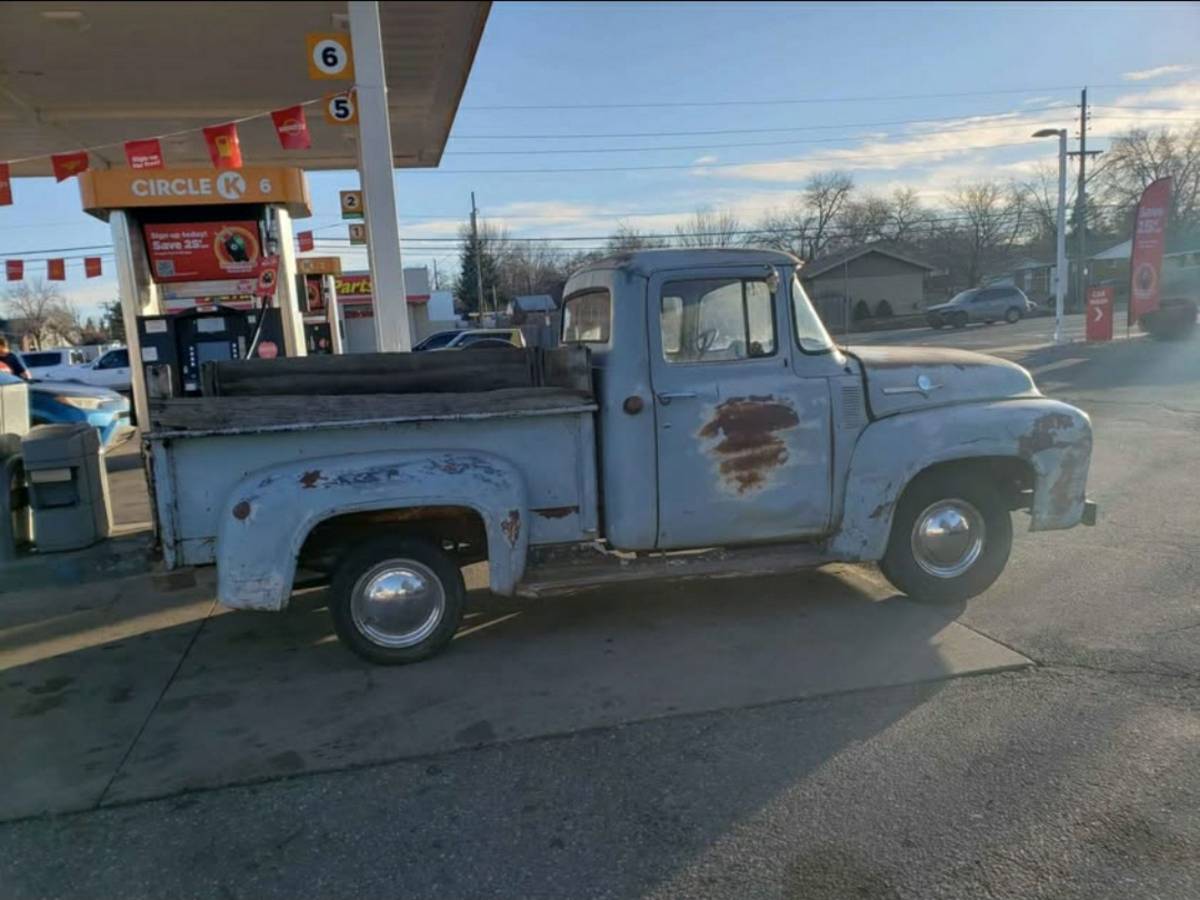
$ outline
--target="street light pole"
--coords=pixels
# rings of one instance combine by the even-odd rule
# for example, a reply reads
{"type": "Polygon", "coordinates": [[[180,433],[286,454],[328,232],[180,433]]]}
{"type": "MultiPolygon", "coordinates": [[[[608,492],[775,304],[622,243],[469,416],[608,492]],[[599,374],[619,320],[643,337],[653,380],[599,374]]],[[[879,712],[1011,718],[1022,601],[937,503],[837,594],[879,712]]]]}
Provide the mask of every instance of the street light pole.
{"type": "Polygon", "coordinates": [[[1056,247],[1055,307],[1056,313],[1054,335],[1054,344],[1063,343],[1063,328],[1064,298],[1067,275],[1065,220],[1066,196],[1067,142],[1067,129],[1042,129],[1031,135],[1036,138],[1057,136],[1059,140],[1059,192],[1057,210],[1056,247]]]}

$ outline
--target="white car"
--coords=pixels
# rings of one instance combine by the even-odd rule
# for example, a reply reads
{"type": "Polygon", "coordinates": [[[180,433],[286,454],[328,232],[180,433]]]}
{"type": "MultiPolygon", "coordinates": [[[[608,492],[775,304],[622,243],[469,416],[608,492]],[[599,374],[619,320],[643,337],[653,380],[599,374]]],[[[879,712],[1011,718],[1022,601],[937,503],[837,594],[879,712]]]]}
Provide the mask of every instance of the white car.
{"type": "Polygon", "coordinates": [[[78,380],[79,372],[88,366],[87,356],[83,350],[76,348],[53,348],[43,350],[24,352],[20,354],[21,360],[29,372],[30,377],[45,381],[61,381],[78,380]]]}
{"type": "Polygon", "coordinates": [[[128,349],[124,346],[108,350],[93,362],[85,366],[74,368],[68,380],[128,393],[131,389],[131,380],[128,349]]]}

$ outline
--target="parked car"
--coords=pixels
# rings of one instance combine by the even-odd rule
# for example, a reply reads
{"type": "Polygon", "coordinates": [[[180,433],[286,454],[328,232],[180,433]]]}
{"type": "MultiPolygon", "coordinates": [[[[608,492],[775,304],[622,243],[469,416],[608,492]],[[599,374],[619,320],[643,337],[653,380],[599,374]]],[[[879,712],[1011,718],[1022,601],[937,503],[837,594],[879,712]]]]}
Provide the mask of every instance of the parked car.
{"type": "Polygon", "coordinates": [[[131,392],[131,379],[128,348],[119,346],[106,352],[88,366],[79,367],[70,380],[77,381],[93,386],[109,388],[115,391],[126,393],[131,392]]]}
{"type": "Polygon", "coordinates": [[[83,350],[75,348],[51,348],[43,350],[22,352],[19,356],[32,378],[56,381],[71,380],[78,370],[88,365],[87,356],[83,350]]]}
{"type": "Polygon", "coordinates": [[[443,348],[467,329],[452,329],[437,332],[426,337],[416,344],[412,349],[415,352],[434,350],[443,348]]]}
{"type": "MultiPolygon", "coordinates": [[[[130,404],[127,398],[112,390],[70,382],[35,380],[28,382],[31,425],[85,422],[96,428],[99,433],[102,448],[111,447],[129,438],[135,432],[130,423],[130,404]]],[[[13,384],[22,380],[10,374],[0,372],[0,384],[13,384]]]]}
{"type": "Polygon", "coordinates": [[[964,327],[971,322],[990,323],[1001,320],[1013,324],[1020,320],[1031,308],[1031,303],[1019,288],[1008,286],[969,289],[960,293],[946,303],[930,307],[926,310],[927,320],[931,327],[938,329],[948,325],[958,328],[964,327]]]}
{"type": "Polygon", "coordinates": [[[523,334],[519,328],[505,328],[503,329],[481,329],[465,330],[461,332],[443,346],[433,349],[448,350],[460,350],[482,341],[487,341],[489,346],[499,346],[498,342],[505,342],[516,347],[526,347],[523,334]]]}
{"type": "MultiPolygon", "coordinates": [[[[217,599],[233,609],[281,610],[288,605],[298,567],[330,576],[328,603],[339,638],[363,657],[382,664],[418,661],[448,647],[462,619],[466,594],[460,567],[485,560],[493,594],[538,596],[606,584],[620,592],[637,579],[779,574],[834,561],[878,561],[886,578],[901,591],[930,602],[959,603],[986,590],[1000,575],[1012,551],[1013,511],[1028,508],[1033,533],[1095,523],[1096,508],[1085,496],[1093,433],[1086,413],[1040,394],[1028,371],[1008,361],[951,348],[838,347],[825,331],[799,280],[800,261],[790,254],[741,248],[637,251],[596,261],[572,275],[564,290],[561,345],[523,366],[506,351],[491,351],[496,372],[490,390],[465,380],[451,359],[414,355],[406,375],[420,392],[357,393],[356,378],[344,376],[342,396],[278,395],[278,383],[244,383],[240,395],[164,401],[146,436],[157,530],[167,568],[217,563],[217,599]]],[[[313,377],[320,360],[297,359],[292,371],[313,377]]],[[[336,360],[345,376],[354,371],[353,355],[336,360]]],[[[477,370],[488,350],[461,361],[477,370]]]]}

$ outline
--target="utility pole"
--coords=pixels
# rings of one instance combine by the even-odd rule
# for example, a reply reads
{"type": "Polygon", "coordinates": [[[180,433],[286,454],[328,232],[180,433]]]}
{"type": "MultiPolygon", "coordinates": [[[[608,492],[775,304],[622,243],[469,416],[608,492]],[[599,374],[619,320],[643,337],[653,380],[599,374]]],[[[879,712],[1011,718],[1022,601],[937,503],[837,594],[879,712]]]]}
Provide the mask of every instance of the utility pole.
{"type": "Polygon", "coordinates": [[[471,215],[472,240],[473,242],[476,268],[476,281],[478,308],[480,325],[483,324],[484,303],[481,250],[477,224],[477,211],[474,192],[472,190],[471,195],[472,210],[471,215]]]}
{"type": "Polygon", "coordinates": [[[1081,90],[1079,145],[1079,150],[1067,154],[1079,157],[1079,167],[1076,208],[1077,246],[1078,262],[1075,283],[1075,293],[1077,305],[1084,303],[1086,291],[1086,275],[1085,271],[1087,260],[1086,224],[1087,220],[1086,191],[1086,163],[1089,156],[1099,155],[1101,151],[1087,151],[1087,133],[1089,116],[1087,94],[1087,87],[1081,90]]]}

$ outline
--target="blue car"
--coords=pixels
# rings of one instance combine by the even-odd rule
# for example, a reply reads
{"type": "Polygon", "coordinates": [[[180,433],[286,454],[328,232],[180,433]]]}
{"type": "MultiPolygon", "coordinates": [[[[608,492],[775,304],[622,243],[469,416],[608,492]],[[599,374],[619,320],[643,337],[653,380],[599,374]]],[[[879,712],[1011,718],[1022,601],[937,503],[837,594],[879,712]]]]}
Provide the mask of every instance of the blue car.
{"type": "MultiPolygon", "coordinates": [[[[35,380],[28,382],[31,423],[35,425],[85,422],[95,427],[99,434],[102,448],[108,448],[130,437],[134,430],[130,423],[130,401],[116,391],[75,383],[35,380]]],[[[13,384],[21,380],[11,374],[0,372],[0,384],[13,384]]]]}

